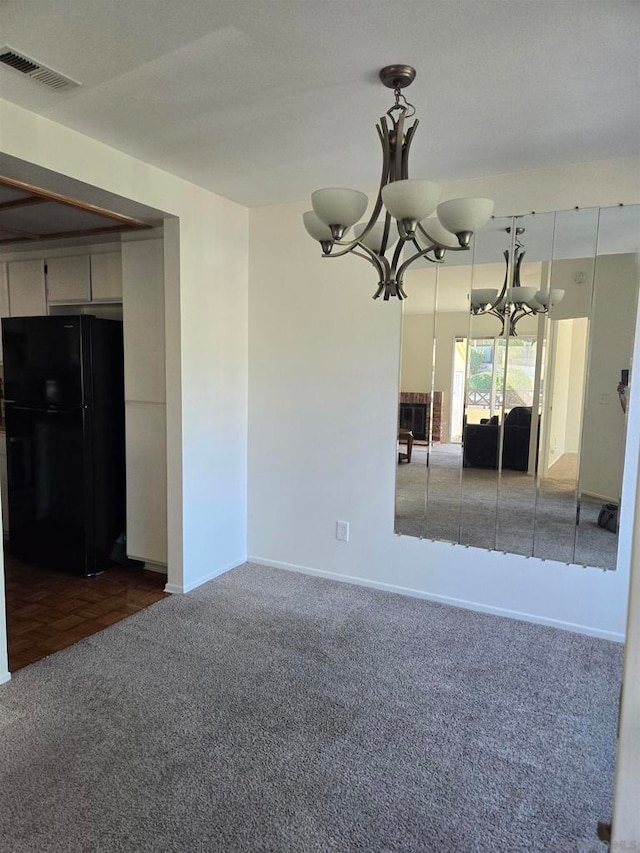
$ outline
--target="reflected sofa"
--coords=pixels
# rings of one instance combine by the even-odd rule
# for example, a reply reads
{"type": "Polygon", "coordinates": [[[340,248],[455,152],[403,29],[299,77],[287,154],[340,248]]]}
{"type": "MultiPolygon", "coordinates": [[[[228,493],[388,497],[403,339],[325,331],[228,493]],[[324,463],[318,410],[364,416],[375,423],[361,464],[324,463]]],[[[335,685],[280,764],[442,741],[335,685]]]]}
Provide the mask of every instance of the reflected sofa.
{"type": "MultiPolygon", "coordinates": [[[[484,423],[476,424],[465,424],[463,431],[463,467],[498,468],[500,429],[498,415],[484,423]]],[[[502,468],[523,471],[528,470],[531,423],[531,407],[515,407],[505,416],[502,461],[502,468]]]]}

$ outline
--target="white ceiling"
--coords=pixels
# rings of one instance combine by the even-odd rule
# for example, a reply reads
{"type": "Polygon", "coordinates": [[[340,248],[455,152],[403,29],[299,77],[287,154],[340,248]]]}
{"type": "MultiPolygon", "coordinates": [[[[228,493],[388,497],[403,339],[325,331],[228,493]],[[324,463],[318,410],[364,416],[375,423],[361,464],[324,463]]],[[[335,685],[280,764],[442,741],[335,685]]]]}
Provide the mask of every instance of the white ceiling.
{"type": "Polygon", "coordinates": [[[407,94],[417,107],[421,125],[412,148],[412,176],[449,180],[637,154],[640,129],[638,102],[638,45],[640,41],[640,3],[611,0],[285,0],[0,0],[0,41],[82,84],[81,89],[54,92],[0,65],[0,96],[249,206],[303,199],[317,186],[342,185],[368,190],[377,186],[380,156],[375,123],[392,103],[392,93],[376,81],[379,67],[395,62],[414,64],[419,75],[407,94]]]}

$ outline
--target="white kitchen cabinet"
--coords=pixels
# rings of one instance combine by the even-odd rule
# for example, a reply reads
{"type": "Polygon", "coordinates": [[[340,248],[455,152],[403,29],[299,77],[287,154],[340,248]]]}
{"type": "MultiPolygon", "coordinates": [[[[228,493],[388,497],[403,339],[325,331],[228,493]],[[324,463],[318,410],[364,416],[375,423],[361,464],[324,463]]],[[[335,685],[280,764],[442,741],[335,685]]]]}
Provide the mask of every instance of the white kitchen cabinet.
{"type": "Polygon", "coordinates": [[[106,252],[98,254],[92,254],[90,259],[91,273],[91,301],[121,301],[123,294],[121,252],[106,252]]]}
{"type": "Polygon", "coordinates": [[[47,312],[46,292],[45,285],[44,258],[30,260],[10,261],[7,265],[8,273],[9,301],[11,316],[45,316],[47,312]]]}
{"type": "Polygon", "coordinates": [[[167,487],[166,464],[166,414],[164,405],[127,401],[125,406],[126,436],[127,536],[127,554],[132,558],[162,566],[167,565],[167,487]]]}
{"type": "Polygon", "coordinates": [[[89,302],[91,298],[90,271],[90,260],[89,255],[77,255],[47,258],[46,263],[47,292],[49,303],[64,302],[68,303],[89,302]]]}

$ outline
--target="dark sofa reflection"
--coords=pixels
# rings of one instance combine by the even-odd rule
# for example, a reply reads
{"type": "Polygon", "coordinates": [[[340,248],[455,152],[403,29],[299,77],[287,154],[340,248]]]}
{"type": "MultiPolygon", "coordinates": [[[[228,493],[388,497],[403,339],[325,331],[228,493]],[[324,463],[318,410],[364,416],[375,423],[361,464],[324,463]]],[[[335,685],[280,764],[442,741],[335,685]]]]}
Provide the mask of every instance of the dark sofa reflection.
{"type": "MultiPolygon", "coordinates": [[[[465,424],[463,432],[463,467],[498,468],[500,430],[498,415],[485,422],[478,424],[465,424]]],[[[519,406],[510,410],[504,418],[502,468],[522,471],[528,470],[532,407],[519,406]]]]}

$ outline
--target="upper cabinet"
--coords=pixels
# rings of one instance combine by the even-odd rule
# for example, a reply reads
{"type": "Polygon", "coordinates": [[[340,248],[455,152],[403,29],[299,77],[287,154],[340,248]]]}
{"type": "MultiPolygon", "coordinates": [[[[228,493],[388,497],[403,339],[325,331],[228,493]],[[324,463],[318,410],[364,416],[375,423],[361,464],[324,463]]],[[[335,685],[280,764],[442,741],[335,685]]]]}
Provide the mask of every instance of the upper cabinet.
{"type": "Polygon", "coordinates": [[[30,252],[22,258],[15,256],[0,263],[0,316],[32,316],[47,315],[49,306],[68,306],[98,303],[122,303],[123,296],[121,252],[119,244],[109,244],[102,247],[30,252]]]}
{"type": "Polygon", "coordinates": [[[41,316],[47,314],[47,306],[45,284],[45,263],[43,259],[10,261],[7,265],[10,310],[11,316],[41,316]]]}
{"type": "Polygon", "coordinates": [[[122,279],[122,265],[120,252],[106,252],[90,255],[90,262],[91,294],[92,301],[122,301],[123,290],[122,279]]]}
{"type": "Polygon", "coordinates": [[[90,269],[90,260],[89,255],[78,255],[49,258],[46,261],[46,269],[48,301],[52,303],[69,302],[89,302],[91,298],[90,269]]]}
{"type": "Polygon", "coordinates": [[[50,303],[117,302],[122,301],[122,269],[120,252],[108,252],[46,258],[48,299],[50,303]]]}

